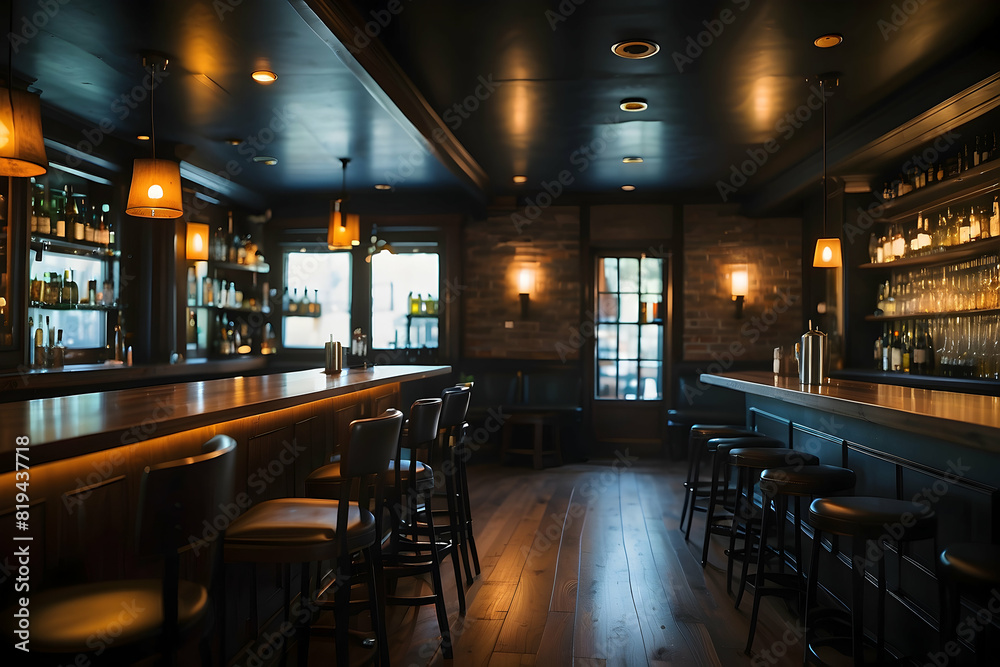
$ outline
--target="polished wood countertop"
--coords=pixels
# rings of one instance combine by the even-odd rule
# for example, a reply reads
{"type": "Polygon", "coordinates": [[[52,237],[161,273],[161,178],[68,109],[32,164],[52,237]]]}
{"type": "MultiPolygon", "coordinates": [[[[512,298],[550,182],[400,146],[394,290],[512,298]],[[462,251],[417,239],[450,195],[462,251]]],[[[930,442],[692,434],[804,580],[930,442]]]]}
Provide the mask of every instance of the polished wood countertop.
{"type": "Polygon", "coordinates": [[[155,438],[206,425],[282,409],[391,383],[411,381],[450,373],[450,366],[387,366],[345,370],[338,374],[326,375],[321,369],[181,383],[0,404],[0,472],[13,469],[16,438],[21,435],[30,437],[30,462],[34,465],[137,442],[145,438],[150,426],[155,426],[155,438]]]}
{"type": "Polygon", "coordinates": [[[702,382],[828,412],[917,433],[922,433],[961,444],[1000,450],[1000,397],[977,395],[857,381],[832,379],[825,385],[800,385],[798,377],[778,376],[770,372],[752,371],[701,375],[702,382]]]}

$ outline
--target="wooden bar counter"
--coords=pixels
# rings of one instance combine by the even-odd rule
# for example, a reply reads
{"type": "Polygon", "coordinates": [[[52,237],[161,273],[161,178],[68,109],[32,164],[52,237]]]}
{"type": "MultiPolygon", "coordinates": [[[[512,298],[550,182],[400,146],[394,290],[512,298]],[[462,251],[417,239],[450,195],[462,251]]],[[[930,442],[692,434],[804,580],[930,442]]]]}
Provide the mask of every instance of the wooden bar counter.
{"type": "MultiPolygon", "coordinates": [[[[851,468],[857,475],[855,494],[893,498],[914,502],[914,513],[934,512],[938,519],[937,548],[960,542],[1000,542],[1000,398],[837,379],[820,386],[800,385],[797,377],[786,377],[764,372],[702,374],[701,382],[745,393],[748,426],[788,443],[791,448],[817,455],[822,463],[851,468]]],[[[935,545],[927,540],[911,544],[901,553],[890,545],[885,558],[890,590],[886,621],[891,643],[918,657],[936,648],[938,608],[935,545]]],[[[821,580],[831,596],[849,600],[850,540],[841,539],[828,545],[833,554],[823,555],[821,580]],[[831,556],[840,567],[830,564],[831,556]]],[[[887,537],[891,537],[892,526],[887,526],[887,537]]]]}
{"type": "MultiPolygon", "coordinates": [[[[312,470],[330,461],[347,437],[350,421],[375,415],[391,407],[407,410],[400,402],[400,384],[423,381],[418,390],[435,397],[448,382],[449,366],[376,366],[327,376],[320,369],[258,376],[209,380],[0,404],[0,485],[9,490],[0,501],[0,540],[11,546],[14,535],[31,537],[31,591],[86,581],[157,576],[156,565],[135,558],[135,523],[142,471],[147,465],[198,454],[203,443],[218,433],[229,435],[237,441],[235,497],[205,522],[203,534],[190,536],[193,541],[213,538],[233,519],[255,503],[272,498],[304,496],[304,480],[312,470]],[[31,441],[16,463],[31,474],[25,488],[29,502],[15,508],[15,469],[15,447],[25,445],[24,437],[31,441]]],[[[298,571],[288,583],[277,566],[227,566],[226,633],[231,658],[247,648],[259,629],[267,629],[279,616],[285,588],[298,591],[298,571]]],[[[191,549],[182,562],[182,576],[201,580],[211,569],[204,549],[191,549]]],[[[0,606],[10,603],[13,586],[4,586],[0,606]]],[[[15,566],[9,561],[0,563],[8,571],[15,566]]],[[[197,652],[188,656],[197,663],[197,652]]]]}

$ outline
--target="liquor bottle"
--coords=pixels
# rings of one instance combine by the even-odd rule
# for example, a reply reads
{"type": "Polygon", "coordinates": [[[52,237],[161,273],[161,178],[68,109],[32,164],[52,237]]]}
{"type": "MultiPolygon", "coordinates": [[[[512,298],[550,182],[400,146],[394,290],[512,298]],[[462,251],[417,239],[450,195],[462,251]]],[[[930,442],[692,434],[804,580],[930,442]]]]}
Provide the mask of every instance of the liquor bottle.
{"type": "Polygon", "coordinates": [[[315,314],[319,314],[321,308],[320,304],[318,300],[318,289],[314,289],[314,298],[311,304],[311,312],[315,314]]]}
{"type": "MultiPolygon", "coordinates": [[[[39,232],[41,200],[37,192],[33,190],[32,197],[32,211],[30,232],[33,236],[39,232]]],[[[32,178],[33,187],[34,186],[38,185],[33,183],[34,179],[32,178]]]]}
{"type": "Polygon", "coordinates": [[[924,322],[924,335],[926,352],[925,369],[925,373],[929,375],[936,373],[935,354],[935,349],[931,329],[930,319],[924,322]]]}
{"type": "Polygon", "coordinates": [[[107,215],[110,209],[109,204],[102,204],[102,211],[104,215],[106,230],[106,245],[113,247],[116,243],[116,235],[113,220],[107,215]]]}
{"type": "Polygon", "coordinates": [[[187,306],[195,306],[197,303],[197,293],[198,293],[196,272],[194,267],[188,267],[187,272],[187,283],[188,289],[187,306]]]}
{"type": "Polygon", "coordinates": [[[972,166],[979,166],[981,159],[981,148],[980,137],[977,135],[975,138],[975,146],[972,161],[972,166]]]}
{"type": "Polygon", "coordinates": [[[52,361],[51,366],[54,368],[62,368],[65,363],[66,346],[64,344],[62,339],[63,335],[63,330],[59,329],[57,333],[57,339],[52,350],[52,361]]]}
{"type": "Polygon", "coordinates": [[[989,230],[990,237],[1000,237],[1000,197],[995,196],[992,206],[992,213],[990,217],[989,230]]]}
{"type": "Polygon", "coordinates": [[[981,222],[982,218],[981,210],[974,206],[970,206],[969,217],[969,228],[970,226],[969,237],[969,241],[975,241],[980,239],[982,235],[982,226],[981,222]]]}
{"type": "Polygon", "coordinates": [[[109,236],[107,227],[105,223],[105,213],[101,211],[96,214],[97,217],[94,232],[94,242],[104,246],[109,245],[109,236]]]}
{"type": "Polygon", "coordinates": [[[891,336],[888,323],[886,323],[883,328],[882,347],[881,345],[882,355],[882,371],[889,371],[892,369],[891,364],[891,336]]]}
{"type": "Polygon", "coordinates": [[[963,211],[959,213],[959,220],[958,225],[959,229],[958,240],[959,245],[967,243],[970,241],[970,234],[971,228],[970,226],[969,215],[963,211]]]}
{"type": "Polygon", "coordinates": [[[886,234],[882,236],[883,252],[882,250],[883,262],[890,262],[893,260],[892,245],[892,227],[890,226],[886,234]]]}
{"type": "Polygon", "coordinates": [[[287,285],[286,287],[285,285],[282,297],[282,312],[285,313],[289,312],[290,304],[290,299],[287,285]]]}
{"type": "Polygon", "coordinates": [[[217,318],[217,324],[219,333],[217,346],[219,354],[222,356],[229,356],[231,353],[230,343],[225,322],[221,314],[217,318]]]}
{"type": "Polygon", "coordinates": [[[56,222],[55,236],[62,238],[66,238],[66,220],[68,213],[69,202],[72,200],[72,190],[71,186],[66,186],[66,200],[60,208],[59,206],[56,222]]]}
{"type": "Polygon", "coordinates": [[[890,345],[890,371],[899,372],[902,370],[902,342],[899,331],[898,329],[894,329],[890,345]]]}
{"type": "Polygon", "coordinates": [[[288,312],[292,314],[298,314],[299,308],[299,301],[297,293],[297,288],[293,288],[293,292],[292,297],[289,302],[288,312]]]}
{"type": "Polygon", "coordinates": [[[96,211],[92,211],[87,216],[84,231],[84,240],[89,243],[98,243],[100,238],[99,219],[99,215],[96,211]]]}
{"type": "Polygon", "coordinates": [[[44,335],[43,328],[40,326],[42,322],[39,322],[39,326],[34,330],[34,352],[33,367],[40,368],[45,365],[45,358],[44,335]]]}
{"type": "Polygon", "coordinates": [[[202,306],[214,306],[214,280],[208,276],[204,276],[202,284],[202,306]]]}
{"type": "Polygon", "coordinates": [[[312,314],[312,306],[311,301],[308,295],[308,287],[304,287],[302,300],[299,306],[299,312],[302,314],[312,314]]]}
{"type": "Polygon", "coordinates": [[[67,224],[68,228],[72,228],[72,238],[77,241],[83,241],[85,238],[85,217],[76,197],[70,196],[67,202],[67,224]]]}
{"type": "Polygon", "coordinates": [[[900,370],[905,373],[910,373],[911,360],[912,356],[910,334],[907,327],[907,323],[905,321],[902,325],[902,329],[901,344],[900,342],[902,362],[900,370]]]}
{"type": "Polygon", "coordinates": [[[925,174],[925,182],[928,184],[932,184],[935,180],[935,169],[933,164],[928,164],[925,174]]]}
{"type": "MultiPolygon", "coordinates": [[[[875,370],[882,370],[883,366],[883,340],[882,336],[877,336],[874,343],[874,364],[875,370]]],[[[776,359],[775,361],[776,365],[778,362],[776,359]]]]}
{"type": "Polygon", "coordinates": [[[65,273],[63,287],[63,304],[79,304],[79,289],[77,284],[73,279],[72,271],[66,268],[65,273]]]}
{"type": "Polygon", "coordinates": [[[892,253],[894,259],[900,259],[906,256],[907,253],[906,244],[901,228],[897,225],[895,228],[892,243],[892,253]]]}
{"type": "Polygon", "coordinates": [[[233,232],[233,215],[231,209],[228,213],[228,231],[225,243],[226,254],[225,261],[232,263],[236,263],[237,257],[236,244],[236,238],[233,232]]]}
{"type": "Polygon", "coordinates": [[[913,348],[911,362],[911,373],[914,374],[926,375],[928,371],[927,364],[927,341],[919,319],[915,324],[915,329],[916,333],[913,348]]]}
{"type": "Polygon", "coordinates": [[[935,181],[943,181],[945,177],[945,165],[943,161],[937,165],[937,170],[935,176],[935,181]]]}

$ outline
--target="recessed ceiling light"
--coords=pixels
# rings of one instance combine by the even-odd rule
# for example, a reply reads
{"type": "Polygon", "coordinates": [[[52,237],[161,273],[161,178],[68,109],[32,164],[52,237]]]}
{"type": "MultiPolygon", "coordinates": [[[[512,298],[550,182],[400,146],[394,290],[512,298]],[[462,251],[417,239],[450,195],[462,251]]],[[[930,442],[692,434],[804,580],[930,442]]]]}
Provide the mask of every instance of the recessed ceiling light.
{"type": "Polygon", "coordinates": [[[613,52],[620,57],[628,59],[641,59],[649,57],[655,54],[659,51],[659,46],[654,42],[647,40],[629,40],[615,44],[611,47],[613,52]]]}
{"type": "Polygon", "coordinates": [[[226,143],[232,146],[237,146],[241,144],[243,140],[238,138],[232,137],[234,138],[228,138],[224,140],[226,143]]]}
{"type": "Polygon", "coordinates": [[[823,48],[832,48],[842,43],[844,39],[843,35],[836,33],[829,33],[817,37],[813,42],[816,47],[823,48]]]}
{"type": "Polygon", "coordinates": [[[373,187],[377,190],[381,190],[383,191],[392,189],[392,186],[389,184],[377,184],[373,187]]]}
{"type": "Polygon", "coordinates": [[[151,136],[147,135],[141,134],[136,136],[136,138],[141,141],[149,141],[151,136]]]}
{"type": "Polygon", "coordinates": [[[276,165],[278,162],[277,158],[270,156],[254,156],[252,161],[259,163],[270,166],[276,165]]]}
{"type": "Polygon", "coordinates": [[[522,184],[526,182],[528,180],[526,175],[514,175],[512,181],[517,184],[522,184]]]}
{"type": "Polygon", "coordinates": [[[636,190],[636,186],[628,184],[621,186],[621,190],[628,192],[636,190]]]}
{"type": "Polygon", "coordinates": [[[621,101],[620,107],[623,111],[634,112],[639,112],[644,111],[648,108],[648,104],[644,98],[626,98],[621,101]]]}
{"type": "Polygon", "coordinates": [[[626,164],[643,163],[643,158],[638,156],[628,156],[622,158],[622,162],[626,164]]]}
{"type": "Polygon", "coordinates": [[[264,85],[267,85],[276,81],[277,77],[274,72],[267,70],[256,70],[251,75],[254,80],[264,85]]]}

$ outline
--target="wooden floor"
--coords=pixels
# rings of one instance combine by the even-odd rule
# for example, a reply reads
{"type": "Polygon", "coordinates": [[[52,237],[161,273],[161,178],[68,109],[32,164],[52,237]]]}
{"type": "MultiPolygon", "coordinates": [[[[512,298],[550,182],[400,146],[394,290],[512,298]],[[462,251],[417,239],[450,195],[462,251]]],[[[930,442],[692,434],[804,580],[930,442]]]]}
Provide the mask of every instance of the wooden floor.
{"type": "MultiPolygon", "coordinates": [[[[468,613],[459,617],[451,565],[446,561],[444,576],[455,650],[453,663],[443,660],[437,623],[431,605],[417,609],[393,608],[388,618],[393,666],[445,665],[507,667],[526,665],[547,666],[784,665],[801,664],[801,642],[794,617],[777,598],[765,599],[752,657],[743,654],[753,597],[745,596],[739,611],[726,593],[722,538],[716,536],[707,569],[699,565],[701,516],[696,517],[690,543],[678,529],[684,464],[621,458],[539,470],[485,464],[470,467],[470,486],[482,572],[467,591],[468,613]]],[[[317,638],[310,652],[310,665],[332,665],[332,646],[317,638]]]]}

